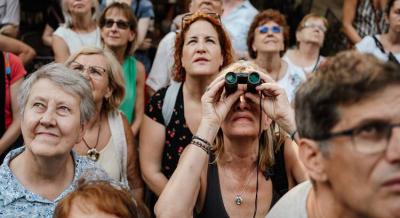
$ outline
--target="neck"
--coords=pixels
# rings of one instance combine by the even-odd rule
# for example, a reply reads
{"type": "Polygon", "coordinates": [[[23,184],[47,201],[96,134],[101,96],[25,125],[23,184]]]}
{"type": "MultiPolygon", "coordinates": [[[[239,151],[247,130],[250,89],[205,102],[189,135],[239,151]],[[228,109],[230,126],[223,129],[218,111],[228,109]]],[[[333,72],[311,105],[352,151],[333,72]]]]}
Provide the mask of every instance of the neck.
{"type": "Polygon", "coordinates": [[[253,165],[257,160],[258,144],[259,141],[257,137],[252,138],[246,137],[229,138],[224,135],[224,147],[225,151],[222,159],[226,164],[235,165],[239,166],[231,166],[233,167],[244,168],[248,168],[253,165]]]}
{"type": "Polygon", "coordinates": [[[74,30],[76,31],[89,32],[94,28],[95,28],[96,24],[91,18],[91,14],[87,14],[85,15],[79,16],[77,15],[72,18],[72,25],[74,30]]]}
{"type": "Polygon", "coordinates": [[[121,65],[122,64],[123,64],[125,57],[126,46],[122,47],[115,48],[107,47],[112,50],[115,56],[121,65]]]}
{"type": "Polygon", "coordinates": [[[281,66],[281,58],[279,54],[279,52],[269,53],[263,53],[259,52],[255,61],[257,65],[264,69],[265,69],[269,72],[276,72],[280,70],[281,66]]]}
{"type": "Polygon", "coordinates": [[[97,124],[100,122],[102,114],[100,111],[101,110],[96,110],[92,117],[86,124],[86,129],[89,130],[95,127],[97,128],[97,124]]]}
{"type": "Polygon", "coordinates": [[[318,58],[320,51],[320,46],[314,43],[300,43],[298,51],[300,57],[305,60],[314,61],[318,58]]]}
{"type": "Polygon", "coordinates": [[[395,44],[399,45],[400,43],[400,34],[396,32],[392,31],[394,30],[389,30],[389,31],[386,35],[387,38],[390,44],[395,44]]]}
{"type": "Polygon", "coordinates": [[[225,16],[227,15],[237,6],[244,1],[242,0],[223,0],[223,9],[224,7],[223,15],[221,16],[225,16]]]}
{"type": "Polygon", "coordinates": [[[204,93],[207,87],[212,80],[213,78],[208,77],[210,76],[199,77],[193,78],[195,77],[188,76],[188,74],[186,74],[186,79],[184,83],[184,89],[186,93],[187,94],[197,101],[200,101],[202,96],[204,93]]]}

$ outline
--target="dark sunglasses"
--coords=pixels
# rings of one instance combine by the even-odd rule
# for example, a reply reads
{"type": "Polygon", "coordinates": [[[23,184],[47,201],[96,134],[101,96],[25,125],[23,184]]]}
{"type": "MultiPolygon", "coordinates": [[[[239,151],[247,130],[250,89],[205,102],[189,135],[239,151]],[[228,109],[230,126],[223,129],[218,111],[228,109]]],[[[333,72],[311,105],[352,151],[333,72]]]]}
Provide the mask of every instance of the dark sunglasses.
{"type": "Polygon", "coordinates": [[[194,16],[198,16],[200,14],[204,14],[213,18],[219,22],[220,25],[221,23],[221,19],[219,14],[215,13],[206,13],[202,12],[200,13],[196,12],[198,13],[187,13],[182,16],[181,29],[184,29],[187,24],[192,20],[194,16]]]}
{"type": "Polygon", "coordinates": [[[119,29],[126,29],[130,28],[131,25],[127,21],[119,20],[116,21],[112,19],[105,19],[102,26],[103,27],[111,28],[114,24],[115,23],[119,29]]]}
{"type": "Polygon", "coordinates": [[[281,31],[281,27],[279,26],[275,26],[277,25],[270,27],[266,26],[262,25],[264,26],[259,26],[258,28],[259,32],[265,34],[263,33],[267,33],[271,30],[272,33],[280,33],[281,31]]]}

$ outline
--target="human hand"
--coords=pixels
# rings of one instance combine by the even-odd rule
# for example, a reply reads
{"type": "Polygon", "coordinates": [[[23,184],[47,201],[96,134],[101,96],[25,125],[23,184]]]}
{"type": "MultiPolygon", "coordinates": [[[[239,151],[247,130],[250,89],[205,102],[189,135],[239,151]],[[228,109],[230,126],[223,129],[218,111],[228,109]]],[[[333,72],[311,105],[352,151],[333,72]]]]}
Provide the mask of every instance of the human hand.
{"type": "Polygon", "coordinates": [[[152,39],[150,38],[145,38],[139,46],[138,49],[141,50],[148,50],[152,45],[152,39]]]}

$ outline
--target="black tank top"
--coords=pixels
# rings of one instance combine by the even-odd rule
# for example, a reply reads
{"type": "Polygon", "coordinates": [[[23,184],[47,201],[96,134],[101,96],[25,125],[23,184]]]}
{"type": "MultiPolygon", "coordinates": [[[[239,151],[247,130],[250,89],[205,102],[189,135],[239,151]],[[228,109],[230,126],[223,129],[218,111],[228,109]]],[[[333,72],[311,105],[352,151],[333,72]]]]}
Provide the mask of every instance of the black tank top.
{"type": "MultiPolygon", "coordinates": [[[[216,163],[212,164],[209,164],[208,168],[207,183],[206,196],[203,208],[201,212],[194,217],[201,218],[227,218],[229,217],[225,209],[222,198],[219,181],[217,164],[216,163]]],[[[281,148],[275,155],[275,163],[273,167],[265,172],[263,172],[266,180],[271,178],[273,194],[270,209],[288,190],[288,181],[285,168],[284,157],[284,146],[281,146],[281,148]]]]}

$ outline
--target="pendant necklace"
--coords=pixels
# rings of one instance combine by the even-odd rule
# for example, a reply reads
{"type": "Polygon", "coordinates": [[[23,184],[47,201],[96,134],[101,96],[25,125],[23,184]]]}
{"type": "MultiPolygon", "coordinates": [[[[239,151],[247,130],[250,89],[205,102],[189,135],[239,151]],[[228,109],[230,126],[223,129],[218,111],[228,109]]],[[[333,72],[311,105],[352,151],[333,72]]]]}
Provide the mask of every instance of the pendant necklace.
{"type": "MultiPolygon", "coordinates": [[[[244,200],[243,200],[245,192],[245,190],[254,172],[251,168],[247,174],[247,180],[243,186],[242,185],[241,191],[236,194],[233,195],[235,195],[234,199],[234,203],[239,206],[243,203],[244,200]]],[[[234,181],[232,175],[228,175],[228,173],[225,167],[221,167],[224,169],[226,175],[233,181],[234,181]]]]}
{"type": "Polygon", "coordinates": [[[86,153],[88,158],[94,161],[97,161],[99,158],[100,154],[98,150],[96,148],[98,144],[99,140],[99,138],[101,130],[101,116],[99,121],[98,128],[98,132],[95,146],[94,147],[90,147],[86,141],[84,137],[82,137],[82,139],[85,145],[88,149],[87,153],[86,153]]]}

